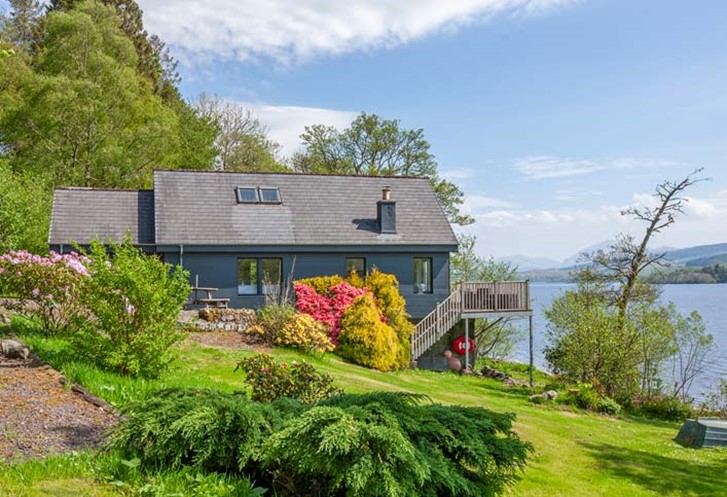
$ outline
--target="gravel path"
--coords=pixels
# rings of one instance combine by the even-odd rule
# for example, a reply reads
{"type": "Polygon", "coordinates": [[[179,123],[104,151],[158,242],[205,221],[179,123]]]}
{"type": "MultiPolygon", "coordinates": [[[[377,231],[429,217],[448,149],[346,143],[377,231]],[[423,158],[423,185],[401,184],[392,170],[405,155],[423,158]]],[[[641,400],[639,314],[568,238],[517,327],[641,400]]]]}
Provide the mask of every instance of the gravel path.
{"type": "Polygon", "coordinates": [[[33,356],[27,360],[10,360],[0,354],[0,462],[32,458],[98,446],[106,430],[115,424],[118,418],[109,407],[99,407],[86,400],[81,393],[64,387],[62,383],[62,375],[33,356]]]}

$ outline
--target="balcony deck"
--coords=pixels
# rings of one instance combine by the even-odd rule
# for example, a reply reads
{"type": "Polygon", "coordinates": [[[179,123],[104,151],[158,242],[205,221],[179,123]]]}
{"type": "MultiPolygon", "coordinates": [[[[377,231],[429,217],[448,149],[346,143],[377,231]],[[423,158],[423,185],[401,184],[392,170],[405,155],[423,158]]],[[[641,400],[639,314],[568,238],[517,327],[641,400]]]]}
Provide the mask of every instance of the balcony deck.
{"type": "Polygon", "coordinates": [[[508,281],[500,282],[462,282],[454,292],[461,292],[461,318],[491,318],[495,314],[514,317],[519,316],[527,316],[533,314],[530,302],[529,282],[525,281],[512,282],[508,281]]]}

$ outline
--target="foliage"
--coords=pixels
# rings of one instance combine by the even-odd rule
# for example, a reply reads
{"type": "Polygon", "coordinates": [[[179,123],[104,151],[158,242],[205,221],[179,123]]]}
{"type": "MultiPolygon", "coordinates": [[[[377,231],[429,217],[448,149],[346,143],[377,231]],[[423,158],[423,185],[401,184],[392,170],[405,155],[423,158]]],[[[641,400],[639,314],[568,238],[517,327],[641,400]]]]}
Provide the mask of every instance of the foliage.
{"type": "Polygon", "coordinates": [[[187,272],[180,267],[172,268],[155,257],[145,255],[127,240],[122,244],[109,244],[108,249],[98,241],[93,241],[87,255],[90,260],[89,269],[92,276],[84,285],[82,300],[92,317],[81,321],[75,337],[78,346],[105,367],[133,376],[154,377],[164,370],[173,359],[172,346],[184,337],[178,330],[177,318],[190,292],[187,272]]]}
{"type": "Polygon", "coordinates": [[[320,353],[334,350],[334,347],[330,339],[327,326],[315,320],[312,316],[302,313],[296,313],[284,326],[274,341],[275,345],[279,345],[289,347],[296,348],[309,353],[320,353]]]}
{"type": "Polygon", "coordinates": [[[684,402],[689,401],[689,395],[694,379],[703,372],[706,366],[706,357],[715,348],[714,337],[708,333],[699,313],[694,311],[687,317],[676,314],[674,321],[674,338],[675,352],[671,358],[672,382],[673,388],[672,395],[679,398],[684,402]]]}
{"type": "Polygon", "coordinates": [[[10,251],[0,257],[0,293],[12,295],[20,300],[19,310],[28,316],[37,318],[47,334],[54,334],[66,331],[75,319],[83,313],[83,302],[79,295],[90,276],[88,268],[90,260],[74,252],[62,255],[52,252],[46,257],[31,254],[26,251],[10,251]]]}
{"type": "Polygon", "coordinates": [[[252,109],[243,107],[233,102],[225,101],[219,97],[202,94],[196,104],[196,111],[200,117],[213,123],[217,131],[214,143],[216,154],[216,169],[226,171],[263,172],[281,172],[290,171],[278,159],[280,145],[269,138],[269,130],[259,120],[252,109]]]}
{"type": "Polygon", "coordinates": [[[595,412],[612,415],[617,415],[621,412],[622,407],[617,401],[610,397],[601,395],[591,384],[585,383],[579,383],[576,388],[570,390],[564,401],[583,409],[595,412]]]}
{"type": "Polygon", "coordinates": [[[158,391],[143,402],[131,403],[123,409],[126,421],[118,425],[110,441],[110,445],[128,459],[136,457],[147,467],[161,466],[176,469],[186,466],[192,466],[209,471],[234,472],[255,466],[259,457],[260,445],[281,425],[281,416],[272,406],[251,401],[244,395],[225,394],[213,389],[195,389],[173,388],[158,391]]]}
{"type": "Polygon", "coordinates": [[[292,306],[286,303],[278,304],[270,303],[257,310],[255,324],[247,329],[246,333],[257,334],[267,346],[273,345],[283,329],[294,317],[296,313],[296,309],[292,306]]]}
{"type": "Polygon", "coordinates": [[[339,393],[340,389],[333,386],[333,379],[330,374],[319,373],[314,366],[306,362],[277,363],[270,354],[256,354],[256,355],[244,358],[238,362],[235,370],[241,369],[246,375],[246,382],[251,386],[253,400],[264,402],[271,402],[281,398],[297,399],[306,404],[313,403],[339,393]]]}
{"type": "Polygon", "coordinates": [[[727,380],[721,379],[717,389],[706,394],[702,403],[699,407],[700,412],[709,415],[717,415],[723,417],[727,417],[727,380]]]}
{"type": "Polygon", "coordinates": [[[371,291],[375,299],[376,304],[386,323],[393,329],[397,336],[399,344],[399,351],[397,359],[397,369],[403,369],[408,367],[411,353],[411,345],[410,338],[415,329],[406,311],[406,302],[399,292],[399,283],[394,275],[381,272],[375,266],[366,276],[363,281],[363,287],[371,291]]]}
{"type": "Polygon", "coordinates": [[[22,103],[7,112],[2,124],[6,131],[5,136],[13,152],[13,167],[41,175],[51,171],[54,184],[69,184],[106,187],[139,186],[149,183],[152,165],[158,167],[170,164],[177,146],[176,117],[173,112],[164,107],[160,98],[154,95],[150,84],[136,72],[137,60],[133,45],[120,29],[114,9],[87,0],[70,11],[53,11],[45,17],[43,42],[44,48],[34,66],[34,72],[23,86],[22,103]]]}
{"type": "MultiPolygon", "coordinates": [[[[323,323],[329,327],[330,339],[334,346],[338,344],[342,326],[342,318],[345,312],[356,298],[364,294],[369,290],[356,288],[344,281],[327,288],[326,292],[322,294],[317,292],[308,285],[299,281],[294,283],[297,310],[303,313],[311,315],[316,321],[323,323]]],[[[324,277],[324,281],[329,278],[324,277]]]]}
{"type": "Polygon", "coordinates": [[[691,413],[691,404],[684,402],[677,397],[666,395],[659,395],[637,401],[634,408],[634,412],[653,418],[662,420],[680,422],[687,418],[691,413]]]}
{"type": "Polygon", "coordinates": [[[295,155],[292,160],[294,169],[308,173],[330,174],[428,176],[436,196],[451,222],[459,224],[470,224],[474,220],[469,216],[461,213],[459,209],[463,202],[463,193],[455,184],[438,177],[436,161],[422,129],[410,130],[401,128],[398,120],[388,120],[374,114],[362,113],[353,120],[349,127],[342,131],[320,124],[306,127],[301,137],[305,150],[295,155]]]}
{"type": "Polygon", "coordinates": [[[416,496],[474,496],[499,494],[524,465],[529,445],[520,441],[511,431],[513,415],[493,413],[484,409],[434,404],[419,405],[422,396],[406,393],[374,392],[360,395],[347,394],[334,397],[287,423],[283,429],[273,435],[265,448],[265,461],[273,460],[279,467],[275,474],[278,489],[294,490],[305,495],[416,496]]]}
{"type": "MultiPolygon", "coordinates": [[[[332,275],[330,276],[320,276],[297,280],[295,283],[305,285],[313,289],[316,293],[330,297],[332,296],[329,289],[346,281],[340,275],[332,275]]],[[[357,285],[352,285],[358,288],[361,288],[357,285]]]]}
{"type": "Polygon", "coordinates": [[[50,215],[51,194],[45,183],[26,173],[18,173],[12,172],[4,160],[0,158],[0,253],[12,250],[27,250],[38,253],[47,251],[47,237],[50,215]]]}
{"type": "Polygon", "coordinates": [[[10,11],[6,21],[3,24],[0,16],[0,28],[2,28],[2,37],[12,42],[15,46],[23,49],[24,51],[29,52],[34,49],[37,42],[37,36],[39,29],[38,23],[42,12],[42,4],[37,0],[9,0],[10,11]]]}
{"type": "Polygon", "coordinates": [[[389,371],[397,368],[400,364],[400,359],[403,355],[400,351],[401,346],[395,333],[391,326],[382,321],[373,296],[368,293],[355,300],[345,312],[341,321],[341,332],[336,353],[342,357],[358,364],[383,371],[389,371]]]}

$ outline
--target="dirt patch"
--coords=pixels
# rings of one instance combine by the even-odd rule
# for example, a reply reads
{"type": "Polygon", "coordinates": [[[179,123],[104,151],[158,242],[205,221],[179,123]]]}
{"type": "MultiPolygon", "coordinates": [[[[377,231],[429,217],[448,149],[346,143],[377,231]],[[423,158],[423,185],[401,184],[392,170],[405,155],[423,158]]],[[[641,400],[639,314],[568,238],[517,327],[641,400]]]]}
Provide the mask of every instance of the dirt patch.
{"type": "Polygon", "coordinates": [[[82,393],[64,388],[61,374],[32,356],[27,360],[11,360],[0,355],[0,461],[15,461],[98,446],[107,430],[118,421],[118,415],[108,407],[95,405],[85,399],[82,393]]]}
{"type": "Polygon", "coordinates": [[[188,340],[199,343],[206,346],[221,348],[236,349],[259,349],[264,348],[255,342],[255,337],[234,331],[205,331],[203,332],[192,332],[187,335],[188,340]]]}

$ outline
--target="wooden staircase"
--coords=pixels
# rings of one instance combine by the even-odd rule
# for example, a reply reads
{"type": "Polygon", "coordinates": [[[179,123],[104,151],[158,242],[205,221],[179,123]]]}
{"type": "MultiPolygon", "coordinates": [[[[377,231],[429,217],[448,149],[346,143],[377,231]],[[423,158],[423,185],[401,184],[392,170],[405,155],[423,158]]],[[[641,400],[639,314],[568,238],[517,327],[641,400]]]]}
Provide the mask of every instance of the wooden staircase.
{"type": "Polygon", "coordinates": [[[485,317],[489,313],[530,313],[529,282],[468,282],[458,283],[450,295],[443,301],[437,304],[436,308],[416,325],[416,330],[411,339],[411,360],[415,361],[434,345],[462,319],[468,317],[472,318],[485,317]]]}

